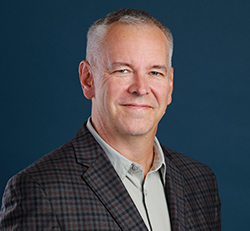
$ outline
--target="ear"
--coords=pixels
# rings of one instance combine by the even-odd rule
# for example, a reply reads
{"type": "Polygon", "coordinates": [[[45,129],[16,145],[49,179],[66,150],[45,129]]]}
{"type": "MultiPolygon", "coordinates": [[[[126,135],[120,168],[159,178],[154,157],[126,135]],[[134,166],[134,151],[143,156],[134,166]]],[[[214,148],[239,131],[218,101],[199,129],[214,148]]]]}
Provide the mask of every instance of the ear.
{"type": "Polygon", "coordinates": [[[168,105],[172,102],[172,98],[173,88],[173,81],[174,71],[173,67],[171,67],[169,75],[169,86],[168,101],[168,105]]]}
{"type": "Polygon", "coordinates": [[[86,61],[82,61],[79,65],[79,76],[81,84],[82,89],[84,94],[87,99],[92,99],[94,96],[94,84],[93,73],[89,63],[86,61]]]}

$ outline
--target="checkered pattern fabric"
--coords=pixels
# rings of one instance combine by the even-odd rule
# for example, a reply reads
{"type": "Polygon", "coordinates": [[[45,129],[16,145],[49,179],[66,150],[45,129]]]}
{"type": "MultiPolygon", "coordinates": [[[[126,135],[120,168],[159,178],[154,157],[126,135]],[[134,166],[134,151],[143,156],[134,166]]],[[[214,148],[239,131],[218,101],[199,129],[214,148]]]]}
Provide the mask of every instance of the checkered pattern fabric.
{"type": "MultiPolygon", "coordinates": [[[[0,230],[4,231],[17,230],[65,230],[69,231],[92,230],[110,231],[115,230],[142,231],[147,229],[141,217],[126,190],[104,152],[89,132],[84,124],[73,139],[61,147],[46,155],[10,179],[4,193],[0,215],[0,230]]],[[[171,219],[172,231],[196,230],[211,230],[215,231],[220,230],[220,203],[215,176],[208,167],[196,161],[163,147],[167,166],[166,183],[166,193],[171,219]]]]}

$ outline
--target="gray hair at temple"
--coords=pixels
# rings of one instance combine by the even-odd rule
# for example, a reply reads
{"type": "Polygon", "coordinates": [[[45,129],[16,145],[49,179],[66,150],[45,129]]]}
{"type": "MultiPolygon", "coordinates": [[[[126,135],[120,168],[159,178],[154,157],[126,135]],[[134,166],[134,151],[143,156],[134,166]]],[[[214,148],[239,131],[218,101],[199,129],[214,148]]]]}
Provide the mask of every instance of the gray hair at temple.
{"type": "Polygon", "coordinates": [[[134,25],[149,25],[151,24],[156,26],[161,29],[167,38],[169,45],[169,53],[168,55],[169,67],[171,67],[171,63],[173,50],[173,38],[172,34],[168,28],[158,20],[148,13],[144,11],[135,9],[120,9],[106,15],[105,17],[98,20],[89,28],[87,35],[87,39],[86,60],[92,65],[98,65],[99,58],[97,54],[101,54],[102,48],[102,40],[105,35],[108,26],[116,22],[134,25]]]}

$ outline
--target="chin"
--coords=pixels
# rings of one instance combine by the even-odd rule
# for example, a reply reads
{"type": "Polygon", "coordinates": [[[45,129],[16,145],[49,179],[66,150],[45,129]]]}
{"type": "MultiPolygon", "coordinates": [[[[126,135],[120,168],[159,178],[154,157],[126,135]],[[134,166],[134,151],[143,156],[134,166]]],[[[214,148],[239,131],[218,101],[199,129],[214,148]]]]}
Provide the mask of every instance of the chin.
{"type": "Polygon", "coordinates": [[[142,136],[150,133],[151,132],[155,133],[154,130],[156,129],[151,129],[149,128],[153,126],[138,126],[138,124],[134,126],[131,123],[131,125],[124,127],[123,128],[124,133],[128,135],[135,136],[142,136]]]}

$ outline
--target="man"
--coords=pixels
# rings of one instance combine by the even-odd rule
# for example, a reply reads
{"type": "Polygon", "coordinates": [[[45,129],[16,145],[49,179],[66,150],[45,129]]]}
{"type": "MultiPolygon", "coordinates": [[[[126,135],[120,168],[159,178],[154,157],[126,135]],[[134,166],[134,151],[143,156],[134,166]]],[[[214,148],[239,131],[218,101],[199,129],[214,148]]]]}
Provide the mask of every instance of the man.
{"type": "Polygon", "coordinates": [[[87,59],[79,64],[79,72],[81,84],[85,97],[92,100],[92,109],[91,116],[71,141],[47,155],[43,157],[15,176],[8,182],[3,199],[0,224],[1,230],[152,230],[220,230],[220,201],[215,177],[212,171],[206,166],[160,145],[156,137],[157,126],[171,100],[173,85],[173,69],[171,65],[171,60],[173,45],[172,35],[166,27],[146,12],[138,10],[122,9],[111,13],[104,18],[99,20],[88,30],[87,59]]]}

